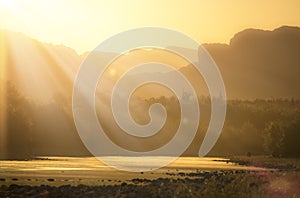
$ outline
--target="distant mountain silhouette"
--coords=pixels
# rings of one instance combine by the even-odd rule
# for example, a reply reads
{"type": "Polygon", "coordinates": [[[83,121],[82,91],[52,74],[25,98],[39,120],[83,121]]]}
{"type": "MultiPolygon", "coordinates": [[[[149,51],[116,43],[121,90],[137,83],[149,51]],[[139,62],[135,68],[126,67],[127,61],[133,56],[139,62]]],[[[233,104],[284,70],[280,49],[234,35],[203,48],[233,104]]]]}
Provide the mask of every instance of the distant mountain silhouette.
{"type": "MultiPolygon", "coordinates": [[[[300,27],[294,27],[284,26],[272,31],[267,31],[255,29],[247,29],[236,34],[231,40],[229,45],[225,44],[205,44],[203,45],[209,52],[217,64],[223,76],[228,97],[242,99],[265,98],[292,97],[300,98],[300,54],[300,27]]],[[[9,78],[14,82],[19,82],[18,86],[28,97],[35,98],[50,99],[56,93],[52,93],[47,87],[48,83],[62,86],[55,91],[70,94],[75,76],[80,64],[87,54],[79,55],[73,50],[67,47],[60,45],[45,44],[30,38],[20,33],[1,30],[1,34],[5,34],[8,39],[7,46],[9,59],[7,63],[8,67],[9,78]],[[31,75],[24,73],[20,73],[18,67],[26,67],[28,72],[32,72],[31,75]],[[41,74],[45,74],[43,80],[37,77],[41,74]]],[[[190,64],[180,69],[195,85],[200,82],[192,77],[195,71],[190,64]]],[[[199,83],[202,89],[204,83],[199,83]]]]}
{"type": "MultiPolygon", "coordinates": [[[[238,33],[232,38],[229,44],[205,44],[203,45],[211,55],[218,66],[222,75],[225,85],[228,99],[254,99],[259,98],[263,99],[272,98],[300,98],[300,53],[300,27],[294,27],[284,26],[272,31],[267,31],[255,29],[248,29],[238,33]]],[[[190,81],[197,91],[198,95],[208,95],[208,90],[203,79],[199,75],[193,65],[188,65],[179,69],[190,81]]],[[[177,48],[177,50],[187,53],[196,53],[192,50],[174,46],[170,46],[170,50],[177,48]]],[[[162,74],[167,78],[172,78],[174,72],[162,74]]],[[[164,93],[159,90],[158,93],[164,93]]]]}
{"type": "Polygon", "coordinates": [[[253,29],[248,29],[238,33],[232,38],[229,45],[223,44],[204,44],[205,47],[210,53],[218,65],[223,76],[229,98],[240,98],[245,99],[262,98],[295,97],[300,98],[300,39],[300,27],[293,27],[284,26],[272,31],[268,31],[253,29]]]}

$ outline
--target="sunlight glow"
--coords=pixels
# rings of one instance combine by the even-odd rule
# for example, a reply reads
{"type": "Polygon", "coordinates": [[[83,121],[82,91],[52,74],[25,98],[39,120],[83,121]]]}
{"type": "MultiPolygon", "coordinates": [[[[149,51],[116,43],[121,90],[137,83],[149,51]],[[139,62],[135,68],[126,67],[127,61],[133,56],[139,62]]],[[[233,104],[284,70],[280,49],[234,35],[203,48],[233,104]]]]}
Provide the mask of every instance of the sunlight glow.
{"type": "Polygon", "coordinates": [[[14,3],[10,0],[0,0],[0,8],[11,9],[14,7],[13,4],[14,3]]]}
{"type": "Polygon", "coordinates": [[[111,69],[110,68],[109,73],[112,77],[115,76],[117,71],[115,69],[111,69]]]}
{"type": "Polygon", "coordinates": [[[8,38],[9,52],[14,64],[10,64],[10,69],[15,77],[15,82],[17,86],[22,90],[23,94],[28,95],[40,102],[49,102],[54,96],[62,93],[66,88],[71,90],[72,86],[72,82],[75,75],[78,64],[80,61],[76,60],[77,54],[67,48],[58,45],[55,52],[55,46],[47,44],[43,44],[31,39],[27,39],[21,34],[14,34],[12,38],[8,38]],[[28,54],[32,54],[31,58],[27,58],[28,54]],[[41,65],[38,67],[35,65],[41,65]]]}
{"type": "Polygon", "coordinates": [[[184,32],[194,38],[201,43],[219,42],[224,43],[228,43],[235,33],[246,28],[256,28],[270,30],[277,28],[282,25],[300,25],[300,18],[299,11],[300,1],[289,0],[285,1],[274,0],[243,2],[245,1],[231,0],[228,2],[221,2],[217,0],[205,1],[192,0],[187,2],[167,0],[163,1],[156,0],[144,1],[133,0],[129,2],[112,0],[113,1],[103,1],[91,0],[87,2],[81,1],[63,0],[65,1],[54,0],[49,2],[37,0],[26,1],[18,0],[0,0],[0,28],[10,29],[15,31],[22,32],[30,36],[46,42],[57,43],[61,43],[71,47],[80,53],[92,50],[100,41],[112,35],[125,30],[143,26],[160,26],[169,28],[184,32]]]}
{"type": "Polygon", "coordinates": [[[0,158],[6,156],[1,156],[1,154],[4,155],[5,155],[6,151],[6,138],[7,126],[6,128],[7,122],[7,117],[6,112],[7,111],[3,110],[7,104],[6,93],[6,87],[4,82],[6,81],[6,61],[7,57],[6,46],[6,38],[4,32],[0,31],[0,79],[0,151],[3,151],[0,153],[0,158]]]}

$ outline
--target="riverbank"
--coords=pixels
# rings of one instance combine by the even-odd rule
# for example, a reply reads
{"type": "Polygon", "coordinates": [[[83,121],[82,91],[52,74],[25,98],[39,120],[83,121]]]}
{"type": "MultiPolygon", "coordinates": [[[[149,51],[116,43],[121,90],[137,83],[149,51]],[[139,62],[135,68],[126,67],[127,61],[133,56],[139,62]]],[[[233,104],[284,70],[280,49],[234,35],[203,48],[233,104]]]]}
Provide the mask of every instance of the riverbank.
{"type": "Polygon", "coordinates": [[[276,169],[280,171],[300,171],[300,158],[275,158],[271,156],[250,156],[252,157],[244,156],[234,156],[225,161],[232,163],[234,163],[245,166],[252,166],[265,168],[272,169],[276,169]]]}
{"type": "Polygon", "coordinates": [[[265,181],[257,175],[247,171],[215,171],[213,172],[197,172],[187,174],[182,172],[173,175],[175,176],[180,176],[176,179],[170,178],[160,178],[152,180],[144,179],[133,179],[128,182],[124,182],[118,185],[112,185],[90,186],[85,185],[71,186],[72,185],[54,186],[45,185],[37,186],[21,186],[17,185],[1,186],[0,191],[0,197],[12,197],[16,196],[21,197],[39,196],[54,197],[58,196],[65,197],[79,197],[83,196],[92,197],[121,197],[125,196],[132,197],[192,197],[207,196],[205,197],[218,196],[244,197],[250,194],[253,195],[264,195],[263,189],[261,187],[265,181]]]}
{"type": "MultiPolygon", "coordinates": [[[[235,168],[202,170],[198,168],[194,168],[184,169],[184,167],[178,168],[181,163],[174,167],[167,167],[161,170],[144,173],[134,173],[130,176],[116,180],[111,179],[114,176],[106,171],[95,176],[91,183],[85,184],[83,174],[75,176],[74,178],[81,182],[69,183],[51,175],[51,171],[46,173],[46,179],[37,181],[36,185],[25,185],[20,182],[20,176],[16,182],[11,179],[1,182],[0,193],[0,197],[145,197],[228,197],[300,197],[300,182],[299,159],[281,159],[262,157],[233,157],[229,159],[213,159],[216,160],[223,160],[222,165],[227,164],[237,163],[242,164],[243,169],[240,169],[241,165],[236,165],[235,168]],[[105,183],[100,178],[105,174],[109,175],[105,183]],[[256,169],[252,169],[253,165],[266,168],[256,169]]],[[[121,173],[115,172],[116,175],[121,176],[121,173]]]]}
{"type": "Polygon", "coordinates": [[[177,173],[178,178],[160,178],[152,180],[138,178],[130,180],[129,182],[122,182],[121,184],[93,186],[83,185],[73,186],[69,185],[55,186],[44,185],[38,186],[25,186],[13,185],[0,187],[0,197],[145,197],[219,197],[299,197],[299,171],[296,176],[291,173],[265,172],[258,172],[239,170],[238,171],[230,170],[226,171],[222,171],[190,173],[177,173]]]}

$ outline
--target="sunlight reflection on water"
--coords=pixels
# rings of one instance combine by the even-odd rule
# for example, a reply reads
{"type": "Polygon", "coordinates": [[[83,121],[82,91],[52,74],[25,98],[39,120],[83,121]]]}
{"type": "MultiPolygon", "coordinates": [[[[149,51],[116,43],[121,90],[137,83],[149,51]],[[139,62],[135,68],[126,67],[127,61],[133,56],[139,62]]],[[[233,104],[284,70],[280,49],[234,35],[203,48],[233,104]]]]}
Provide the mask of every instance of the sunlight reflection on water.
{"type": "MultiPolygon", "coordinates": [[[[112,168],[107,166],[95,158],[91,157],[78,158],[70,157],[42,157],[36,160],[24,161],[1,161],[0,170],[17,171],[66,171],[71,170],[69,171],[95,170],[116,170],[112,168]]],[[[205,170],[214,169],[245,169],[249,170],[249,167],[243,166],[238,165],[227,161],[227,159],[221,158],[211,158],[207,157],[203,158],[195,157],[179,157],[176,161],[161,169],[178,169],[176,168],[185,169],[201,169],[205,170]]],[[[147,160],[154,157],[117,157],[106,157],[106,159],[111,161],[118,162],[131,166],[136,167],[147,166],[148,163],[147,160]]],[[[166,157],[157,156],[155,158],[158,162],[166,157]]]]}

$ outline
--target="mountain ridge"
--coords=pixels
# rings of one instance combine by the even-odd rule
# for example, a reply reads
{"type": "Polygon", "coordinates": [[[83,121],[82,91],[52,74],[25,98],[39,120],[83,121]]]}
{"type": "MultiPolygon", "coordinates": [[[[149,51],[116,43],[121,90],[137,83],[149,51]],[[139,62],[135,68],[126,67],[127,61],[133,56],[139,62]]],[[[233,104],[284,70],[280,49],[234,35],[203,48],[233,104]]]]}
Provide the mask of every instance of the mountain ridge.
{"type": "MultiPolygon", "coordinates": [[[[300,56],[298,55],[300,50],[300,27],[292,26],[282,26],[273,30],[264,30],[249,28],[235,34],[228,44],[218,43],[202,44],[211,55],[219,67],[230,99],[278,98],[289,98],[291,97],[300,98],[300,91],[297,84],[300,84],[298,77],[300,74],[300,56]]],[[[26,68],[30,64],[35,74],[44,73],[41,68],[44,67],[49,70],[45,82],[40,82],[43,90],[47,90],[46,84],[53,83],[53,80],[58,82],[63,87],[61,91],[71,95],[73,83],[80,64],[87,55],[87,53],[79,54],[71,48],[63,45],[56,45],[49,43],[43,43],[24,34],[1,29],[0,34],[10,39],[6,45],[9,59],[6,65],[10,74],[8,80],[16,82],[25,95],[37,98],[37,92],[38,88],[33,87],[38,83],[31,77],[23,76],[19,79],[21,74],[11,68],[21,67],[19,64],[27,63],[26,68]],[[67,77],[69,82],[64,82],[67,77]],[[16,61],[21,58],[20,63],[16,61]]],[[[195,72],[190,66],[192,65],[178,69],[188,76],[195,72]]],[[[48,93],[45,91],[43,98],[53,98],[54,93],[48,93]]],[[[199,82],[194,79],[189,79],[192,81],[199,82]]],[[[204,85],[198,85],[202,88],[204,85]]]]}

